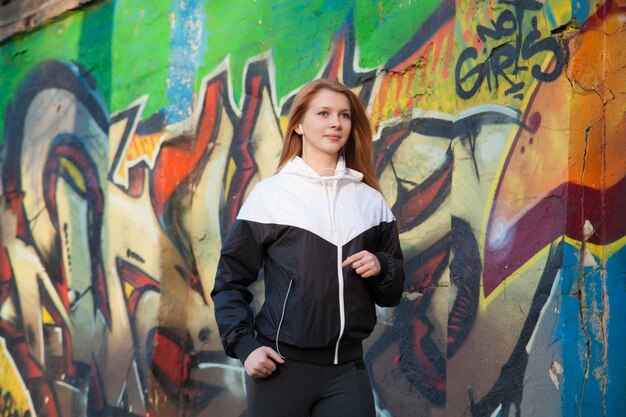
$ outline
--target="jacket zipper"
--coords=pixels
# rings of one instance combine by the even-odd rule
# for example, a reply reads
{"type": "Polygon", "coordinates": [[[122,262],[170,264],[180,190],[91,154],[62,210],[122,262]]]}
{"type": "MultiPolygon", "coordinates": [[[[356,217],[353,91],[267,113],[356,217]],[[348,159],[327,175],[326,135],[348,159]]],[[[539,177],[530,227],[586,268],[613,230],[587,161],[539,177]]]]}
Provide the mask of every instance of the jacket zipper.
{"type": "MultiPolygon", "coordinates": [[[[339,333],[335,348],[334,361],[334,365],[338,364],[339,347],[345,328],[345,316],[344,293],[344,288],[343,271],[341,266],[343,257],[342,252],[341,237],[338,223],[336,217],[335,207],[334,204],[332,206],[332,216],[331,223],[334,223],[335,234],[337,249],[337,272],[338,286],[339,302],[340,324],[339,333]]],[[[336,182],[333,190],[333,204],[336,194],[336,182]]]]}
{"type": "Polygon", "coordinates": [[[334,359],[334,364],[337,365],[338,363],[339,345],[344,332],[345,326],[345,317],[344,294],[344,290],[343,273],[341,265],[342,253],[342,248],[340,244],[337,245],[338,267],[338,282],[339,302],[340,322],[340,326],[339,335],[336,343],[334,359]]]}
{"type": "Polygon", "coordinates": [[[284,300],[283,305],[281,316],[278,326],[277,331],[275,343],[277,353],[282,357],[284,358],[284,357],[281,353],[279,347],[279,337],[282,324],[285,315],[287,302],[294,280],[290,278],[289,286],[284,300]]]}

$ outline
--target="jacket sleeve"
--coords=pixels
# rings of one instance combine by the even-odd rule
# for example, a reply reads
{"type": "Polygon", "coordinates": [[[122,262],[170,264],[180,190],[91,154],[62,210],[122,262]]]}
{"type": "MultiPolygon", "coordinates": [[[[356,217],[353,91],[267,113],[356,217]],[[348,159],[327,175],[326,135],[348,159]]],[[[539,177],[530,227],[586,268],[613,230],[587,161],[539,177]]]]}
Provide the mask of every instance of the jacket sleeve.
{"type": "Polygon", "coordinates": [[[404,287],[404,280],[403,257],[400,244],[396,221],[381,224],[381,232],[377,250],[374,254],[380,262],[381,270],[378,275],[371,277],[367,280],[370,290],[371,295],[376,304],[382,307],[390,307],[398,305],[401,299],[404,287]]]}
{"type": "Polygon", "coordinates": [[[217,269],[214,287],[211,294],[214,305],[216,319],[222,343],[226,354],[231,357],[240,359],[243,363],[252,351],[261,346],[254,336],[254,315],[250,305],[253,297],[248,287],[255,282],[262,266],[265,252],[265,238],[263,225],[245,220],[237,219],[223,243],[217,269]]]}

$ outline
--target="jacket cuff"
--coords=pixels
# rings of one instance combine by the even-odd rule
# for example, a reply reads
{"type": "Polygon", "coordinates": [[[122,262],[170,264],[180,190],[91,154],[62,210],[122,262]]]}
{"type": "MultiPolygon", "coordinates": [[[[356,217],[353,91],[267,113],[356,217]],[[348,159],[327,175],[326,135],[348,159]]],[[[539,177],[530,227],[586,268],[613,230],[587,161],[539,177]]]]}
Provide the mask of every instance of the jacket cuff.
{"type": "Polygon", "coordinates": [[[374,282],[372,283],[378,284],[382,283],[386,277],[388,272],[389,267],[388,262],[388,257],[382,253],[378,252],[373,254],[378,260],[381,269],[379,273],[375,276],[368,278],[374,282]]]}
{"type": "Polygon", "coordinates": [[[254,336],[250,334],[245,334],[238,339],[233,348],[234,353],[237,357],[243,364],[247,358],[253,351],[262,346],[262,344],[258,342],[254,336]]]}

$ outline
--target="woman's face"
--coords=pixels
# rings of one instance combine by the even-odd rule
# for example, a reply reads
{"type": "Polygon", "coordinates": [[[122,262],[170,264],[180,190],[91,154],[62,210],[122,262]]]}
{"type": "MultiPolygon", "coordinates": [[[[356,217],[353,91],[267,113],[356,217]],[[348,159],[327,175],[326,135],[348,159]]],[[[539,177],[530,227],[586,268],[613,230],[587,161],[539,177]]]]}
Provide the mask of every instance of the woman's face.
{"type": "Polygon", "coordinates": [[[351,130],[351,108],[347,95],[322,88],[312,99],[300,123],[294,130],[303,137],[303,159],[310,161],[314,160],[321,161],[332,159],[336,162],[339,151],[346,144],[351,130]]]}

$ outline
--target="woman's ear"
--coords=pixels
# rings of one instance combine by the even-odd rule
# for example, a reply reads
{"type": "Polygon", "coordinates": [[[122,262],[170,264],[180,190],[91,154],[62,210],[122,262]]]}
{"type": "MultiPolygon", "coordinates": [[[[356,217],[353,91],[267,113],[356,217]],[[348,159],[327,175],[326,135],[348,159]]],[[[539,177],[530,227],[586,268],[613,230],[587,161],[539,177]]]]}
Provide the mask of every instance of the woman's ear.
{"type": "Polygon", "coordinates": [[[299,125],[295,127],[294,130],[297,134],[302,136],[303,134],[302,126],[301,124],[297,124],[299,125]]]}

